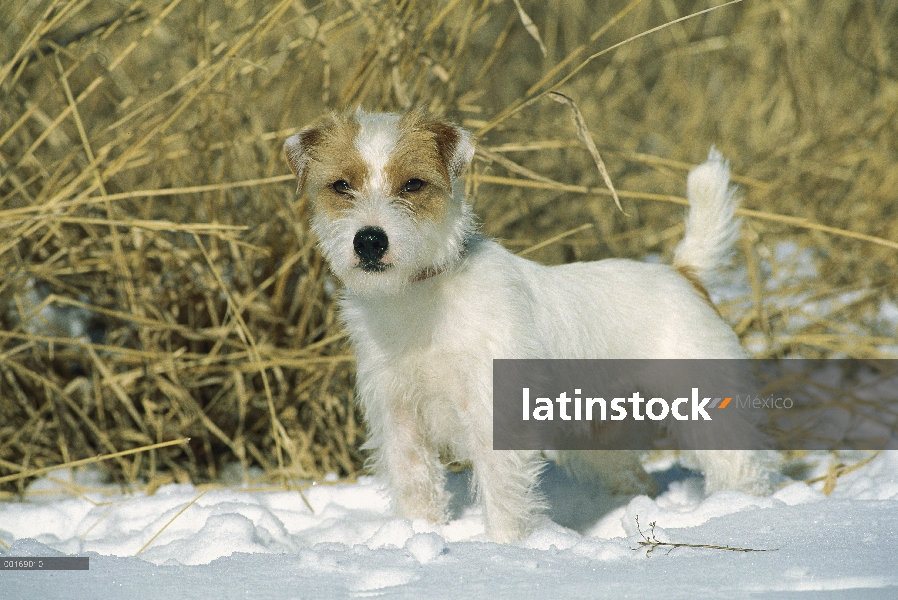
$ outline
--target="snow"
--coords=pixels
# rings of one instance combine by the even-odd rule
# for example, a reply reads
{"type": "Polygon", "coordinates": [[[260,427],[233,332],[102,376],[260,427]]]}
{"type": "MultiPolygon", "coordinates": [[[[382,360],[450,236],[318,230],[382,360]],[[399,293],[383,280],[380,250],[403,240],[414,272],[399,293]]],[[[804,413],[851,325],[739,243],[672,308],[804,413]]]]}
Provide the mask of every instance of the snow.
{"type": "MultiPolygon", "coordinates": [[[[442,526],[392,517],[379,480],[366,476],[355,482],[323,482],[303,490],[312,512],[296,490],[265,490],[223,485],[200,489],[186,483],[163,486],[152,495],[101,485],[95,472],[53,473],[32,485],[24,501],[0,503],[0,538],[11,547],[0,556],[90,556],[90,571],[0,571],[0,598],[300,598],[353,598],[383,596],[394,598],[608,598],[661,596],[672,598],[898,598],[898,452],[888,451],[840,478],[830,497],[821,492],[822,484],[788,480],[770,497],[756,497],[728,490],[703,497],[701,478],[663,457],[649,467],[664,490],[658,497],[617,498],[568,478],[560,469],[550,468],[544,480],[554,519],[569,526],[546,520],[531,536],[515,544],[494,544],[485,538],[480,510],[467,493],[467,474],[452,474],[453,520],[442,526]],[[652,532],[662,542],[706,544],[766,550],[746,553],[715,549],[658,547],[647,556],[636,522],[637,515],[643,535],[652,532]],[[586,513],[594,522],[576,521],[586,513]]],[[[820,451],[805,457],[803,478],[824,476],[834,456],[820,451]]],[[[837,458],[851,465],[871,455],[852,451],[837,458]]]]}

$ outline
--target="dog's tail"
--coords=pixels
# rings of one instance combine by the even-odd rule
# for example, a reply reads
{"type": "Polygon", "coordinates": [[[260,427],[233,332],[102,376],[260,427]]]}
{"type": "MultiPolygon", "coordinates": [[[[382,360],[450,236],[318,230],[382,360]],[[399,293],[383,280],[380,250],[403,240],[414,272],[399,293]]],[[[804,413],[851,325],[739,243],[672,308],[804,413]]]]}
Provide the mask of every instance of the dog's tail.
{"type": "Polygon", "coordinates": [[[735,187],[729,185],[730,177],[729,162],[712,146],[707,161],[691,170],[687,179],[687,189],[690,206],[686,221],[685,235],[674,251],[673,266],[678,270],[703,280],[712,272],[723,264],[739,236],[739,220],[734,216],[738,201],[735,187]]]}

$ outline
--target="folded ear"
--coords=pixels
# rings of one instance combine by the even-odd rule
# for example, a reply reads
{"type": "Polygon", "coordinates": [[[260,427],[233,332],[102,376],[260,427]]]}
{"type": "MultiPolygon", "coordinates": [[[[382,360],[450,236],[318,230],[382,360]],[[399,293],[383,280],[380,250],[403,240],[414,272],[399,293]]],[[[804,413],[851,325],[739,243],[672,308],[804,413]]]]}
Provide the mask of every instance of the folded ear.
{"type": "Polygon", "coordinates": [[[309,127],[302,130],[298,133],[288,138],[285,142],[284,149],[288,164],[291,170],[297,178],[298,182],[297,192],[304,187],[308,166],[311,159],[311,152],[315,145],[319,143],[322,135],[320,129],[313,127],[309,127]]]}
{"type": "Polygon", "coordinates": [[[428,129],[433,132],[435,142],[446,167],[452,183],[466,170],[472,159],[475,151],[475,142],[473,134],[460,127],[442,122],[435,121],[428,124],[428,129]]]}

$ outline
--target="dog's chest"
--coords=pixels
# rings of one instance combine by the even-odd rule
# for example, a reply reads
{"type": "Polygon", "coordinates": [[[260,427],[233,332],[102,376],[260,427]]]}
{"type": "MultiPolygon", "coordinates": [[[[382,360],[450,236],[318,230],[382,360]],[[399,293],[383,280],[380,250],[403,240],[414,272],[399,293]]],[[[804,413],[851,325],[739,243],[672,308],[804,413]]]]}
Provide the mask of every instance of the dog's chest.
{"type": "Polygon", "coordinates": [[[359,399],[368,415],[393,414],[393,418],[414,419],[434,445],[459,458],[466,457],[463,446],[465,423],[489,418],[492,358],[495,354],[492,329],[485,326],[479,313],[469,314],[450,297],[432,293],[429,299],[415,296],[371,302],[369,298],[357,303],[349,301],[343,303],[343,317],[357,356],[358,369],[359,399]]]}
{"type": "Polygon", "coordinates": [[[502,300],[502,294],[468,285],[465,278],[457,277],[447,281],[426,281],[415,284],[402,294],[379,296],[346,296],[341,303],[341,314],[360,361],[370,359],[408,367],[431,363],[456,356],[464,361],[479,360],[490,362],[492,358],[501,357],[506,346],[516,337],[512,330],[517,328],[515,315],[502,300]]]}
{"type": "Polygon", "coordinates": [[[357,355],[359,386],[362,402],[410,403],[419,417],[437,426],[446,426],[453,415],[485,410],[482,404],[491,398],[492,359],[509,356],[510,348],[517,347],[513,330],[519,329],[513,313],[498,302],[495,293],[485,294],[482,300],[478,291],[453,282],[440,285],[419,285],[405,294],[378,298],[348,296],[342,303],[342,316],[357,355]]]}

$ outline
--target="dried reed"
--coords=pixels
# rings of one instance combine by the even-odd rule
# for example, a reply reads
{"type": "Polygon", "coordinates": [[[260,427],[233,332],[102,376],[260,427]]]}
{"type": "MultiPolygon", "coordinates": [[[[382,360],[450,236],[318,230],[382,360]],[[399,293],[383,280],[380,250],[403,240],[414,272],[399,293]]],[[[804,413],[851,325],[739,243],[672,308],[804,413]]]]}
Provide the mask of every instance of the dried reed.
{"type": "MultiPolygon", "coordinates": [[[[306,226],[307,206],[296,192],[280,152],[284,137],[331,110],[425,108],[479,131],[481,149],[467,182],[485,232],[545,263],[669,252],[680,236],[684,174],[715,143],[730,159],[745,196],[746,233],[742,249],[751,287],[720,306],[757,355],[894,357],[896,296],[898,232],[898,1],[765,0],[737,3],[679,0],[545,3],[491,0],[278,2],[147,0],[123,4],[70,0],[0,1],[0,347],[0,476],[24,473],[85,458],[190,437],[191,442],[118,457],[102,463],[112,479],[131,484],[172,476],[197,482],[214,480],[227,463],[261,467],[275,483],[360,471],[363,428],[353,403],[353,361],[334,313],[335,289],[306,226]],[[625,212],[616,211],[594,160],[599,152],[625,212]],[[572,127],[569,108],[547,100],[549,91],[570,98],[583,118],[572,127]],[[813,266],[812,274],[790,273],[790,247],[813,266]]],[[[17,476],[2,489],[21,492],[29,479],[17,476]]]]}

